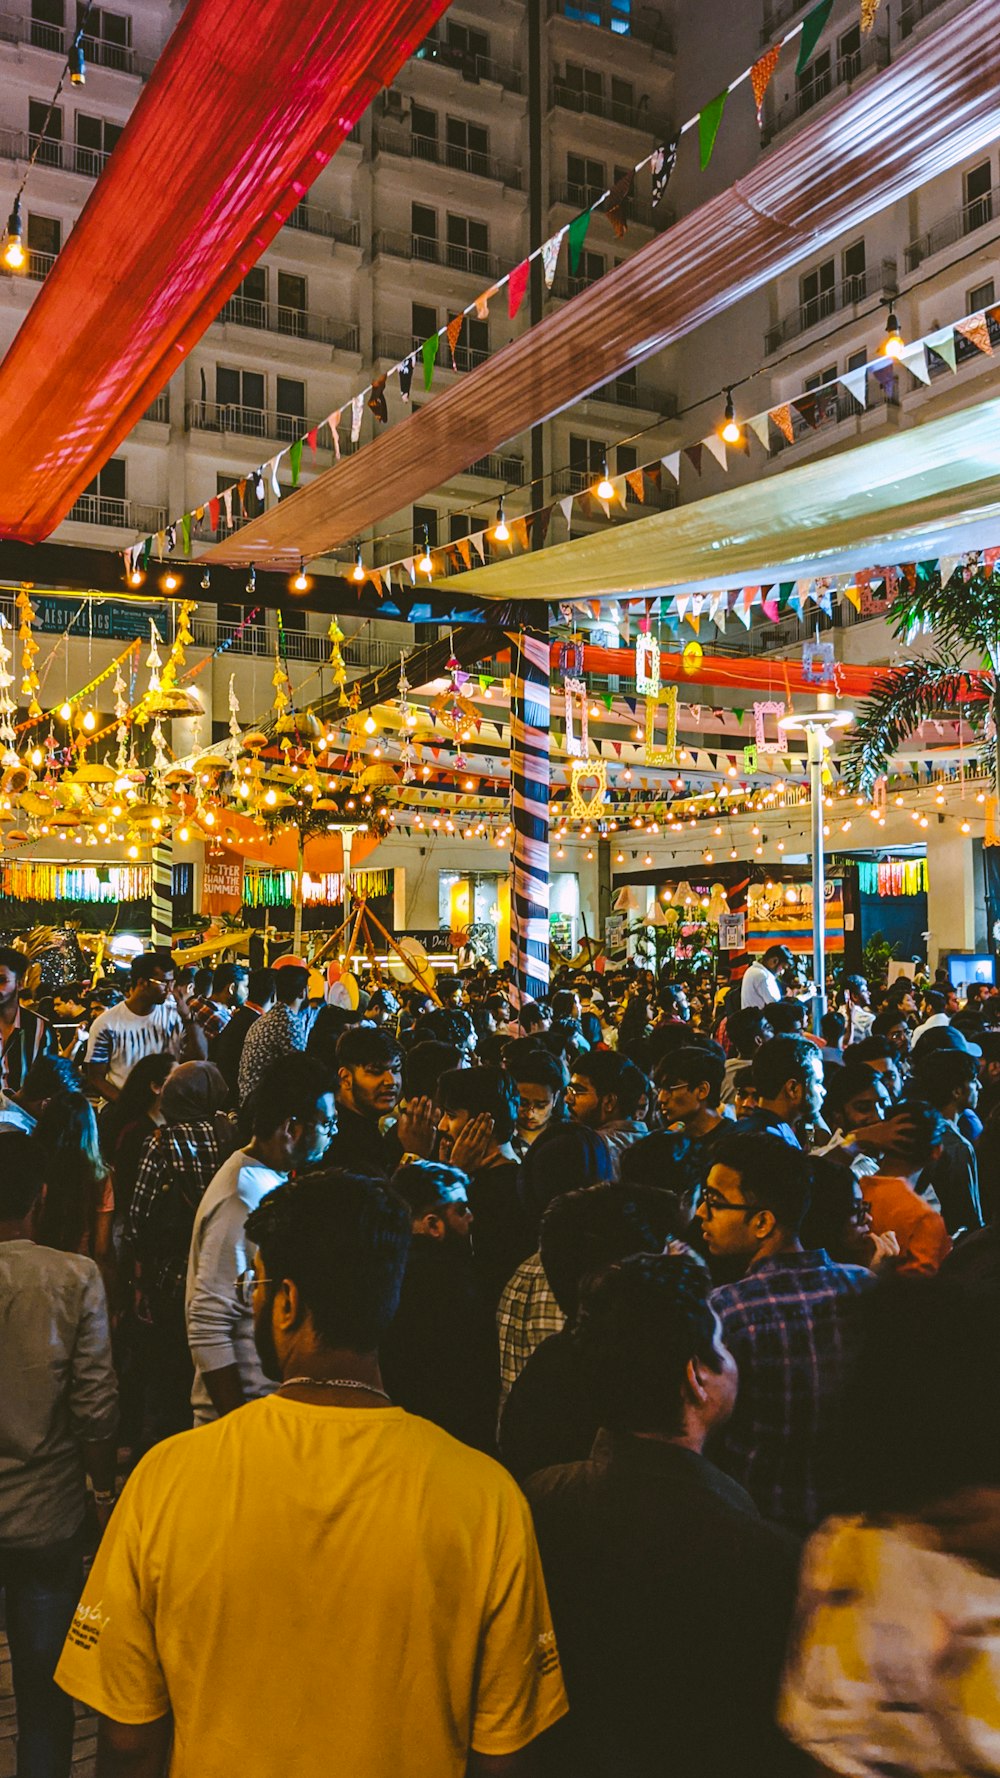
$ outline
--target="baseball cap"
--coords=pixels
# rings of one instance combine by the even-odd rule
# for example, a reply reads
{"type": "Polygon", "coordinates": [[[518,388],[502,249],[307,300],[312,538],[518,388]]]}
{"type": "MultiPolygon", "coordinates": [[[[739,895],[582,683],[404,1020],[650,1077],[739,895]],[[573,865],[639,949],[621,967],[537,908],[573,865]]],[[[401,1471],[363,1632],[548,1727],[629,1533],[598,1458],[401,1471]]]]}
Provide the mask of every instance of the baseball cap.
{"type": "Polygon", "coordinates": [[[934,1027],[922,1034],[914,1043],[911,1054],[914,1059],[918,1060],[934,1051],[946,1049],[961,1051],[980,1059],[983,1053],[981,1047],[967,1039],[954,1025],[934,1027]]]}

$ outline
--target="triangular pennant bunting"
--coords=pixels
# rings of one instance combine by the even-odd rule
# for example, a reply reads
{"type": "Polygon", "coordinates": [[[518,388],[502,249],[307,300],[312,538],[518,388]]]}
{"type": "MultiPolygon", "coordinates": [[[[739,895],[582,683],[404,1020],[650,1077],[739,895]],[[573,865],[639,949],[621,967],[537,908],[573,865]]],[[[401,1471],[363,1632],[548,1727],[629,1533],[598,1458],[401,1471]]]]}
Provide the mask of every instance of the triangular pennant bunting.
{"type": "Polygon", "coordinates": [[[927,364],[926,351],[922,341],[903,349],[899,361],[917,380],[924,384],[930,384],[930,372],[927,364]]]}
{"type": "Polygon", "coordinates": [[[697,473],[701,475],[701,470],[703,447],[701,443],[696,443],[684,448],[684,454],[691,463],[697,473]]]}
{"type": "Polygon", "coordinates": [[[833,0],[819,0],[818,4],[807,14],[803,22],[799,52],[796,68],[796,74],[801,77],[811,59],[832,9],[833,0]]]}
{"type": "Polygon", "coordinates": [[[611,188],[607,203],[607,216],[612,225],[616,238],[622,239],[627,231],[627,203],[633,187],[635,176],[635,168],[630,168],[617,179],[611,188]]]}
{"type": "Polygon", "coordinates": [[[351,423],[350,436],[352,444],[357,444],[360,437],[365,405],[365,392],[361,392],[352,399],[351,408],[351,423]]]}
{"type": "Polygon", "coordinates": [[[446,330],[446,334],[453,368],[457,370],[456,354],[459,340],[465,320],[464,314],[458,314],[450,319],[446,330]]]}
{"type": "MultiPolygon", "coordinates": [[[[711,160],[717,136],[728,95],[727,87],[699,112],[698,123],[700,167],[702,171],[706,170],[711,160]]],[[[824,0],[827,5],[832,4],[832,0],[824,0]]]]}
{"type": "Polygon", "coordinates": [[[567,229],[569,244],[569,263],[571,275],[576,276],[580,258],[590,223],[592,213],[589,209],[581,212],[570,222],[567,229]]]}
{"type": "Polygon", "coordinates": [[[551,290],[557,268],[559,256],[563,239],[567,231],[567,224],[560,229],[544,243],[541,250],[544,280],[546,289],[551,290]]]}
{"type": "Polygon", "coordinates": [[[775,44],[764,53],[754,64],[751,70],[751,83],[756,110],[758,125],[762,125],[762,110],[764,97],[780,56],[781,44],[775,44]]]}
{"type": "Polygon", "coordinates": [[[676,163],[679,137],[675,137],[671,141],[660,146],[654,151],[650,161],[652,185],[652,205],[654,209],[660,204],[666,192],[676,163]]]}
{"type": "Polygon", "coordinates": [[[864,408],[867,404],[867,366],[863,366],[844,372],[838,380],[860,407],[864,408]]]}
{"type": "Polygon", "coordinates": [[[747,425],[753,432],[764,449],[769,452],[770,448],[770,421],[767,412],[752,417],[747,421],[747,425]]]}
{"type": "Polygon", "coordinates": [[[957,323],[954,331],[984,354],[991,355],[993,350],[990,338],[989,328],[985,313],[979,312],[957,323]]]}
{"type": "Polygon", "coordinates": [[[425,390],[429,391],[432,385],[435,365],[440,345],[440,335],[436,332],[423,342],[421,349],[421,354],[423,363],[424,381],[425,390]]]}
{"type": "Polygon", "coordinates": [[[516,317],[527,289],[530,271],[530,262],[527,258],[511,269],[508,279],[508,311],[511,319],[516,317]]]}
{"type": "Polygon", "coordinates": [[[790,444],[794,442],[794,432],[790,404],[784,403],[769,411],[769,418],[790,444]]]}
{"type": "Polygon", "coordinates": [[[663,469],[669,474],[676,484],[679,484],[680,451],[678,450],[665,456],[661,457],[660,461],[663,469]]]}
{"type": "Polygon", "coordinates": [[[956,348],[953,328],[949,326],[925,336],[924,343],[926,347],[939,355],[953,372],[956,368],[956,348]]]}
{"type": "Polygon", "coordinates": [[[719,436],[713,432],[706,436],[701,442],[710,452],[723,469],[728,469],[727,449],[725,444],[719,436]]]}

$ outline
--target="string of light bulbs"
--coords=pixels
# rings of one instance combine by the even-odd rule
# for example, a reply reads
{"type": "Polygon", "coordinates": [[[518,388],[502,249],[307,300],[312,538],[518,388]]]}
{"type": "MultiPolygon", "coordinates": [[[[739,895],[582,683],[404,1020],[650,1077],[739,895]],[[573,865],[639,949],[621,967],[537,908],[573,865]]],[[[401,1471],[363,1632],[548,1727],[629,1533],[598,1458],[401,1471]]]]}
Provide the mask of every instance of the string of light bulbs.
{"type": "Polygon", "coordinates": [[[29,178],[44,144],[48,141],[47,130],[68,76],[73,87],[82,87],[86,82],[86,67],[83,44],[86,26],[97,0],[87,0],[74,35],[58,82],[49,104],[40,130],[37,134],[8,218],[5,243],[2,255],[3,263],[10,271],[21,272],[27,267],[28,257],[23,244],[24,231],[22,201],[29,178]]]}

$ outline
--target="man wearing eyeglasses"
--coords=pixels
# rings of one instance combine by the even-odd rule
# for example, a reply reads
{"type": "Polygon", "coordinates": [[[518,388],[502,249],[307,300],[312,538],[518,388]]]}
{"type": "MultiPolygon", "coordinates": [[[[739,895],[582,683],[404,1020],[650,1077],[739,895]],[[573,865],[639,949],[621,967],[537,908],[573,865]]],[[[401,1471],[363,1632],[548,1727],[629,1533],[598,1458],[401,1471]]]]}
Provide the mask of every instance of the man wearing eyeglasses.
{"type": "Polygon", "coordinates": [[[188,1339],[196,1371],[191,1397],[195,1426],[209,1422],[271,1391],[254,1347],[251,1308],[235,1294],[234,1281],[252,1267],[255,1249],[244,1233],[246,1220],[266,1196],[294,1172],[321,1161],[337,1128],[336,1106],[327,1071],[313,1058],[297,1054],[274,1061],[253,1094],[253,1139],[227,1159],[207,1187],[196,1214],[189,1257],[185,1301],[188,1339]]]}
{"type": "Polygon", "coordinates": [[[776,1135],[737,1135],[717,1147],[698,1213],[706,1248],[714,1260],[743,1270],[743,1276],[714,1290],[711,1301],[721,1321],[724,1340],[738,1362],[740,1389],[735,1413],[713,1457],[749,1493],[764,1516],[801,1534],[810,1530],[833,1508],[836,1489],[836,1429],[841,1391],[860,1344],[864,1293],[875,1283],[872,1274],[860,1266],[834,1264],[824,1249],[804,1251],[799,1233],[810,1203],[812,1175],[809,1158],[776,1135]]]}

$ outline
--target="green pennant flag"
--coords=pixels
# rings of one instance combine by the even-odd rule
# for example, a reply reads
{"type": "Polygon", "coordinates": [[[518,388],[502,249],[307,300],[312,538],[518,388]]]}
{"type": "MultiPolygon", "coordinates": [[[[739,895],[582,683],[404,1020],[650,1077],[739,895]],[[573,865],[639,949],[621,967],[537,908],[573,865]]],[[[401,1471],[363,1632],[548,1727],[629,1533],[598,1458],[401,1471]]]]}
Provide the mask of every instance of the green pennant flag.
{"type": "Polygon", "coordinates": [[[739,724],[742,725],[745,713],[745,709],[734,707],[733,712],[739,724]]]}
{"type": "Polygon", "coordinates": [[[608,713],[611,713],[613,708],[613,694],[607,693],[609,694],[603,694],[602,700],[608,713]]]}
{"type": "Polygon", "coordinates": [[[289,464],[291,472],[291,483],[293,488],[297,487],[299,482],[303,445],[303,441],[299,438],[289,446],[289,464]]]}
{"type": "Polygon", "coordinates": [[[578,214],[568,225],[569,261],[570,273],[575,276],[590,223],[592,211],[588,209],[578,214]]]}
{"type": "Polygon", "coordinates": [[[819,0],[818,4],[808,13],[803,21],[799,52],[796,68],[796,75],[801,76],[810,61],[832,9],[833,0],[819,0]]]}
{"type": "Polygon", "coordinates": [[[142,566],[143,570],[147,569],[151,554],[153,541],[151,536],[146,538],[143,545],[142,558],[142,566]]]}
{"type": "MultiPolygon", "coordinates": [[[[701,171],[706,170],[711,160],[720,123],[728,96],[728,88],[724,90],[700,111],[698,121],[700,160],[701,171]]],[[[827,1],[832,5],[832,0],[827,1]]]]}
{"type": "Polygon", "coordinates": [[[435,333],[423,342],[421,349],[423,365],[425,390],[430,390],[433,380],[434,368],[440,345],[440,335],[435,333]]]}
{"type": "Polygon", "coordinates": [[[182,546],[182,552],[184,556],[190,556],[191,552],[191,530],[192,522],[190,514],[183,514],[181,522],[182,546]]]}
{"type": "Polygon", "coordinates": [[[779,588],[779,605],[786,605],[791,598],[795,590],[795,582],[780,583],[779,588]]]}
{"type": "Polygon", "coordinates": [[[484,693],[492,685],[492,677],[488,674],[481,674],[478,677],[480,688],[484,693]]]}

